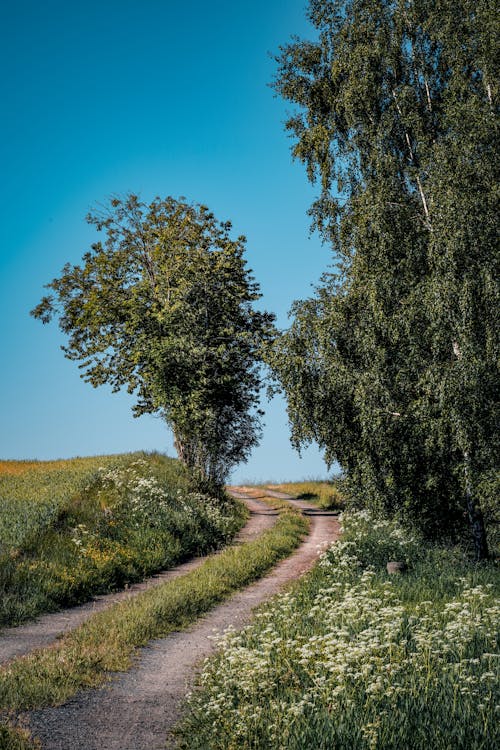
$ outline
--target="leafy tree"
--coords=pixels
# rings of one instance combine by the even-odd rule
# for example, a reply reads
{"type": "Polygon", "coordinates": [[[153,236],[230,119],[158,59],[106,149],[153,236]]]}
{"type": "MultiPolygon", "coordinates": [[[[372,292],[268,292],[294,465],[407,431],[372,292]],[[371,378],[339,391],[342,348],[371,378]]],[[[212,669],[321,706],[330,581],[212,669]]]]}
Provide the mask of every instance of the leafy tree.
{"type": "Polygon", "coordinates": [[[257,408],[260,385],[260,348],[273,334],[273,315],[253,309],[261,295],[244,259],[245,238],[230,239],[231,223],[219,223],[205,206],[187,204],[184,199],[157,198],[148,206],[132,194],[123,199],[113,199],[107,207],[86,217],[106,238],[94,244],[84,256],[82,265],[65,265],[61,275],[46,286],[54,293],[44,298],[31,314],[47,323],[55,314],[69,341],[63,350],[68,358],[79,362],[83,378],[95,387],[108,383],[115,392],[124,387],[137,396],[133,414],[159,413],[173,430],[176,451],[198,486],[219,490],[233,465],[246,459],[259,438],[261,411],[257,408]]]}
{"type": "Polygon", "coordinates": [[[280,50],[276,90],[299,107],[286,124],[296,140],[292,153],[305,164],[310,180],[319,183],[322,191],[310,210],[313,222],[335,253],[335,266],[323,278],[314,298],[295,305],[293,325],[276,343],[269,358],[287,396],[293,440],[297,446],[314,439],[324,448],[327,461],[337,460],[347,470],[352,487],[377,507],[410,516],[433,535],[456,535],[467,513],[478,559],[489,554],[477,489],[483,475],[493,468],[498,450],[498,271],[496,206],[498,122],[495,95],[498,26],[488,0],[310,0],[309,17],[319,34],[316,42],[296,40],[280,50]]]}

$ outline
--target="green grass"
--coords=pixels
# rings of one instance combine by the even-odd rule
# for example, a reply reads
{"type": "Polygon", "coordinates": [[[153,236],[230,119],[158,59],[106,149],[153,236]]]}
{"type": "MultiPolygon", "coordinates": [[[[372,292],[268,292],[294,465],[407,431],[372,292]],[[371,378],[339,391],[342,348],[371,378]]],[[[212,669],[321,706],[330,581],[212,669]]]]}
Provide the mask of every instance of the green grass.
{"type": "Polygon", "coordinates": [[[57,461],[0,461],[0,539],[3,548],[19,548],[30,542],[31,538],[50,526],[61,509],[82,492],[88,478],[95,474],[100,467],[110,468],[119,464],[127,459],[123,456],[101,456],[57,461]]]}
{"type": "Polygon", "coordinates": [[[299,543],[307,529],[307,520],[287,504],[273,501],[273,505],[279,507],[280,515],[274,527],[261,535],[257,540],[229,548],[208,558],[199,568],[175,580],[158,586],[95,615],[81,626],[67,634],[53,646],[15,660],[0,670],[0,712],[16,711],[62,703],[82,688],[99,685],[108,678],[109,673],[128,669],[135,650],[153,639],[184,627],[227,597],[231,593],[261,576],[280,559],[288,555],[299,543]]]}
{"type": "Polygon", "coordinates": [[[309,747],[318,750],[404,750],[492,750],[500,745],[500,714],[499,663],[500,581],[496,564],[472,565],[461,550],[431,547],[389,522],[379,522],[365,514],[344,515],[344,536],[322,558],[315,570],[294,588],[262,608],[253,623],[240,633],[230,633],[221,640],[219,655],[208,662],[201,678],[203,688],[195,691],[186,706],[186,718],[179,730],[179,747],[183,750],[302,750],[309,747]],[[403,575],[388,576],[385,564],[390,560],[406,561],[409,569],[403,575]]]}
{"type": "Polygon", "coordinates": [[[114,590],[154,572],[172,566],[188,556],[213,550],[229,540],[244,521],[240,507],[228,500],[222,503],[188,492],[185,476],[177,461],[158,454],[129,454],[48,462],[0,462],[0,627],[18,624],[41,613],[88,600],[95,594],[114,590]]]}
{"type": "Polygon", "coordinates": [[[33,739],[28,731],[11,723],[7,724],[0,724],[0,750],[39,750],[40,744],[33,739]]]}
{"type": "Polygon", "coordinates": [[[345,505],[345,500],[336,480],[306,480],[299,482],[287,482],[263,485],[271,489],[287,493],[299,499],[303,499],[313,503],[323,509],[343,509],[345,505]]]}

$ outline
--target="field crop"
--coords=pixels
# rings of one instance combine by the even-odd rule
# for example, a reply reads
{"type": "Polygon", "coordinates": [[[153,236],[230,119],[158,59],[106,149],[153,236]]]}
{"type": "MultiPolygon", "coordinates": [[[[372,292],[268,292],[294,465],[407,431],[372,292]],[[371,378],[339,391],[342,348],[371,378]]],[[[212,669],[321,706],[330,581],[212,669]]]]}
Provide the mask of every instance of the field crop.
{"type": "Polygon", "coordinates": [[[19,549],[34,535],[40,534],[44,528],[50,526],[60,509],[81,491],[89,479],[99,468],[118,464],[122,459],[118,456],[102,456],[89,458],[42,462],[28,461],[0,461],[0,549],[19,549]]]}
{"type": "Polygon", "coordinates": [[[499,632],[500,610],[498,570],[494,563],[481,565],[471,564],[461,550],[430,547],[392,523],[378,521],[363,512],[343,516],[344,537],[323,554],[317,568],[292,590],[280,595],[260,611],[254,623],[239,633],[229,632],[221,640],[219,654],[205,664],[198,688],[187,701],[185,721],[178,731],[182,750],[227,750],[231,749],[314,750],[400,750],[405,747],[414,750],[492,750],[500,746],[499,632]],[[387,560],[407,562],[407,573],[389,576],[386,571],[387,560]]]}
{"type": "Polygon", "coordinates": [[[177,461],[157,454],[131,454],[46,462],[0,462],[0,626],[17,624],[40,613],[87,600],[94,594],[115,589],[160,569],[171,566],[187,556],[215,549],[233,536],[243,521],[242,510],[229,500],[222,505],[203,496],[188,492],[185,477],[177,461]]]}

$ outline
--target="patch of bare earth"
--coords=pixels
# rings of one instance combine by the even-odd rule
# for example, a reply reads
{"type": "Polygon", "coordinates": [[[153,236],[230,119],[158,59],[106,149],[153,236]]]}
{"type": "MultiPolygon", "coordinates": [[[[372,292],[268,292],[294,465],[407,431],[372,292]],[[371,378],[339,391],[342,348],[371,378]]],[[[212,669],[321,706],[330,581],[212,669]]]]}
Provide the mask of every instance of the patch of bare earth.
{"type": "MultiPolygon", "coordinates": [[[[293,501],[311,517],[310,533],[295,553],[280,563],[266,576],[235,595],[196,622],[188,631],[174,633],[165,638],[153,642],[141,650],[135,667],[128,672],[115,675],[113,681],[102,689],[84,691],[62,706],[30,712],[27,717],[34,735],[40,738],[43,750],[154,750],[174,746],[171,730],[180,718],[182,699],[193,684],[196,673],[202,660],[214,650],[213,635],[231,626],[238,630],[250,621],[253,609],[310,569],[317,559],[318,549],[335,540],[339,533],[339,523],[332,514],[318,511],[306,502],[293,501]]],[[[264,513],[258,500],[259,490],[234,487],[234,494],[246,497],[246,502],[256,502],[264,513]]],[[[259,520],[267,523],[273,519],[262,515],[259,520]]],[[[280,492],[273,495],[288,498],[280,492]]]]}

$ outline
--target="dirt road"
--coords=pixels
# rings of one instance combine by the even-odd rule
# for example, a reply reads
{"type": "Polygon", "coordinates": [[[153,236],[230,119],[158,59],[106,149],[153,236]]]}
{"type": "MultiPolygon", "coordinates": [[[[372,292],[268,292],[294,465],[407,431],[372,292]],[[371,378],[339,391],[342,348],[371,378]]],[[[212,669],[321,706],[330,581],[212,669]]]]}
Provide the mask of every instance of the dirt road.
{"type": "MultiPolygon", "coordinates": [[[[32,651],[49,645],[66,632],[75,628],[96,613],[118,602],[184,574],[201,565],[206,558],[200,557],[191,560],[172,569],[154,575],[141,582],[130,585],[127,589],[109,594],[96,596],[90,602],[41,616],[34,621],[17,627],[5,629],[0,633],[0,664],[32,651]]],[[[235,538],[235,544],[251,540],[273,525],[278,514],[262,503],[250,498],[245,501],[250,512],[249,520],[235,538]]]]}
{"type": "MultiPolygon", "coordinates": [[[[170,731],[180,718],[181,703],[186,692],[193,683],[198,664],[214,650],[212,635],[231,626],[237,629],[249,622],[254,608],[311,568],[317,558],[318,548],[336,539],[339,532],[339,524],[333,514],[318,511],[307,503],[295,501],[311,518],[310,533],[296,552],[276,566],[268,575],[240,592],[199,620],[187,631],[176,633],[152,643],[140,651],[136,666],[128,672],[118,674],[110,684],[101,689],[82,692],[63,706],[30,712],[28,719],[34,735],[40,738],[43,750],[149,750],[164,749],[166,740],[173,746],[170,731]]],[[[234,488],[236,494],[245,495],[247,502],[258,502],[253,491],[254,498],[250,498],[243,488],[234,488]]],[[[263,515],[267,522],[272,519],[263,515]]]]}

